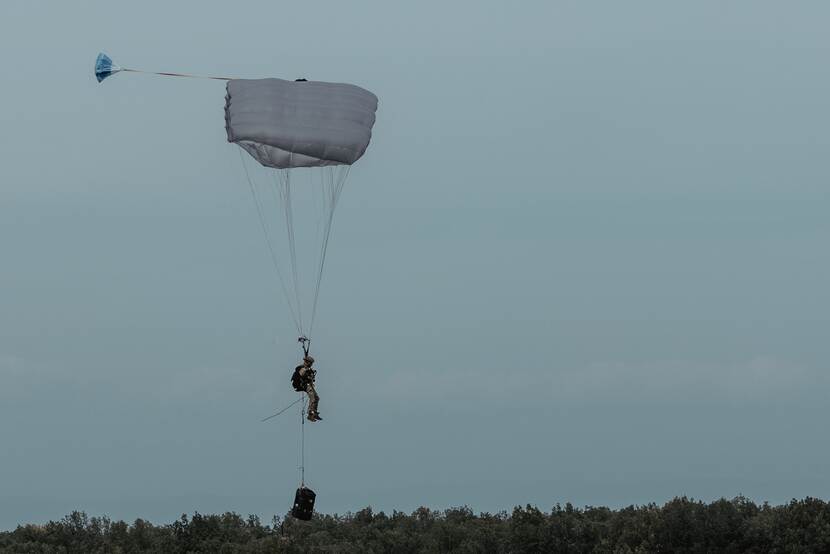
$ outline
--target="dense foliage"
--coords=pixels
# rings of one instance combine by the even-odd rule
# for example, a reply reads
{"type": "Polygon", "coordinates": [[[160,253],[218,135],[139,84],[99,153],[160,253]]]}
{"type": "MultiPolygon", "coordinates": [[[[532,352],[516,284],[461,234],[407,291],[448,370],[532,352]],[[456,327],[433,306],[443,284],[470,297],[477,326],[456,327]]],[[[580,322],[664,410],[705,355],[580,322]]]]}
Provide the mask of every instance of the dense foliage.
{"type": "Polygon", "coordinates": [[[172,524],[156,526],[138,518],[133,524],[73,512],[60,521],[39,525],[22,525],[13,531],[0,533],[0,553],[129,553],[148,552],[179,553],[263,553],[267,552],[418,553],[448,552],[471,553],[533,553],[542,552],[615,553],[658,552],[689,553],[733,552],[740,553],[830,552],[830,505],[819,499],[794,500],[784,506],[757,505],[743,497],[706,503],[678,497],[661,507],[653,504],[616,510],[599,507],[576,508],[556,505],[549,514],[531,506],[495,514],[475,514],[466,507],[437,512],[422,507],[409,515],[396,511],[389,515],[368,508],[341,516],[316,515],[311,522],[275,518],[270,525],[263,525],[255,515],[245,519],[236,514],[183,516],[172,524]]]}

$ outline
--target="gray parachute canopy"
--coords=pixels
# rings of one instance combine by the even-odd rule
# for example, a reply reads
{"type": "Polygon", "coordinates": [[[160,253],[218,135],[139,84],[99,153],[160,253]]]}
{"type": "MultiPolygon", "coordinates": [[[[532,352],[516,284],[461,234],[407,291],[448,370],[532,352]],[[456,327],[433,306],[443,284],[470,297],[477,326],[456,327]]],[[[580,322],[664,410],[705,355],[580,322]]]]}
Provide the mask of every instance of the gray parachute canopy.
{"type": "Polygon", "coordinates": [[[236,143],[264,166],[278,169],[338,165],[351,165],[363,155],[370,141],[378,100],[374,94],[355,85],[312,81],[290,81],[274,78],[252,80],[236,79],[228,81],[225,110],[228,141],[236,143]]]}

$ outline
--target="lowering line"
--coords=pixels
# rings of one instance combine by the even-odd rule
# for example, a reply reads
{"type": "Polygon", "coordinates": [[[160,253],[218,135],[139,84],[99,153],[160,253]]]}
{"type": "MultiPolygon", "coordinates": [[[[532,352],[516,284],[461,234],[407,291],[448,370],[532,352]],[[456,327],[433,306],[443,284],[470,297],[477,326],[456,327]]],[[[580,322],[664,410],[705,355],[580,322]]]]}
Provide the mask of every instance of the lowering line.
{"type": "Polygon", "coordinates": [[[300,468],[300,488],[304,488],[305,457],[305,449],[304,426],[305,422],[306,400],[305,394],[301,393],[301,399],[302,401],[300,411],[301,433],[301,445],[300,449],[301,453],[300,468]]]}
{"type": "Polygon", "coordinates": [[[265,422],[282,414],[302,400],[302,397],[296,400],[284,408],[277,412],[267,417],[262,419],[261,422],[265,422]]]}

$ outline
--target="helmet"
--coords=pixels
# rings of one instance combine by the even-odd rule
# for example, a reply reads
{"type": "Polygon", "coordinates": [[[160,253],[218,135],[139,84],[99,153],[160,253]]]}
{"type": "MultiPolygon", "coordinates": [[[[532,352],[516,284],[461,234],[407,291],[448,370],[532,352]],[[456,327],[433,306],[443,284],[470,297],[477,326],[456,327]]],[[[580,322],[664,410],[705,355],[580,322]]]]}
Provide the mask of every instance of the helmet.
{"type": "Polygon", "coordinates": [[[306,364],[310,366],[311,365],[315,362],[314,358],[310,356],[305,356],[304,359],[303,359],[306,364]]]}

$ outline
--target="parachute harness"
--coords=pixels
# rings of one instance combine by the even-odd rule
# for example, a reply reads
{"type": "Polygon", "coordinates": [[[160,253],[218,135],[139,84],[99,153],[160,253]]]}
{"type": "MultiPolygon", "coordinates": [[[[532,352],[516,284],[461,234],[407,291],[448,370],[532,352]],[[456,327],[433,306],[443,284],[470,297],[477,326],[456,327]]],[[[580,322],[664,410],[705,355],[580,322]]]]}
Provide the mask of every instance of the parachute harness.
{"type": "Polygon", "coordinates": [[[304,357],[308,357],[309,353],[310,345],[310,339],[309,339],[303,335],[298,338],[298,342],[300,343],[304,353],[304,357]]]}

